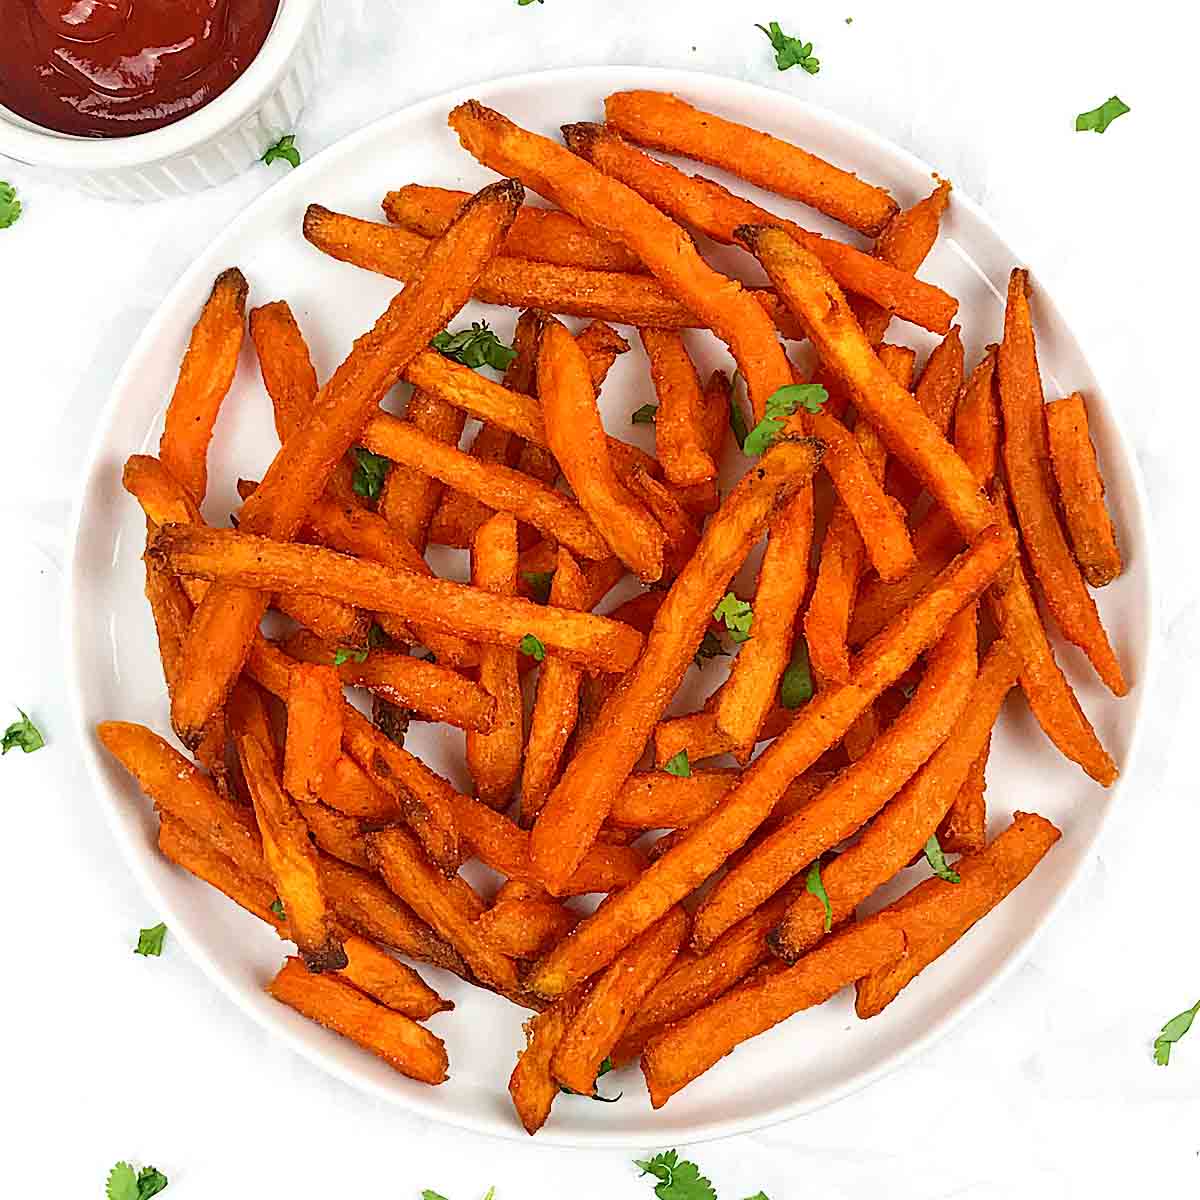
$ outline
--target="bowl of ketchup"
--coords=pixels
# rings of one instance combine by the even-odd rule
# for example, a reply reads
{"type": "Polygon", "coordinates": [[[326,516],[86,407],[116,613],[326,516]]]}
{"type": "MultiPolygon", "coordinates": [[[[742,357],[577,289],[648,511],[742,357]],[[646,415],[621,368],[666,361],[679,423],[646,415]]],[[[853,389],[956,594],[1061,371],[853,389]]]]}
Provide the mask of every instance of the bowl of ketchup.
{"type": "Polygon", "coordinates": [[[294,131],[295,122],[315,83],[322,42],[320,0],[0,0],[0,154],[66,174],[86,189],[113,198],[150,199],[197,190],[227,180],[254,163],[282,135],[294,131]]]}

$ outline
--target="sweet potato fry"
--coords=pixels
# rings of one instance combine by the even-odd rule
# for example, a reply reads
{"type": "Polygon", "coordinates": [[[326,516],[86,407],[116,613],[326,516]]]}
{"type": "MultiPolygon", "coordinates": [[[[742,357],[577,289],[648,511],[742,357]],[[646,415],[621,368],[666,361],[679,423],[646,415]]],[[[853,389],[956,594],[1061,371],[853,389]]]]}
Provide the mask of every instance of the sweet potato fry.
{"type": "Polygon", "coordinates": [[[685,828],[696,823],[709,813],[736,783],[739,776],[737,769],[694,770],[690,776],[682,777],[659,771],[633,772],[614,796],[608,819],[609,824],[617,828],[637,830],[685,828]]]}
{"type": "MultiPolygon", "coordinates": [[[[590,230],[623,244],[731,348],[745,378],[756,409],[764,409],[767,397],[790,382],[790,373],[772,322],[741,285],[710,269],[682,229],[632,190],[596,170],[563,146],[523,129],[476,101],[468,101],[451,112],[449,122],[468,151],[493,170],[508,166],[534,190],[581,220],[590,230]]],[[[642,326],[669,327],[671,322],[643,321],[642,326]]]]}
{"type": "Polygon", "coordinates": [[[614,795],[631,771],[691,661],[730,578],[762,532],[774,509],[808,481],[820,460],[820,444],[788,439],[780,441],[762,458],[757,469],[743,479],[709,523],[694,557],[679,575],[658,612],[650,635],[637,661],[608,702],[547,801],[533,829],[531,848],[534,864],[551,893],[556,892],[578,864],[605,819],[614,795]]]}
{"type": "Polygon", "coordinates": [[[282,444],[302,425],[319,390],[319,385],[306,342],[288,304],[282,300],[256,307],[250,314],[249,326],[265,388],[272,401],[278,439],[282,444]]]}
{"type": "Polygon", "coordinates": [[[977,633],[974,606],[968,606],[954,617],[930,658],[925,676],[915,696],[890,729],[867,752],[736,865],[714,886],[697,911],[693,934],[694,947],[704,952],[727,930],[766,901],[813,861],[866,824],[937,750],[951,732],[965,707],[975,678],[977,633]]]}
{"type": "Polygon", "coordinates": [[[308,802],[295,800],[297,807],[308,828],[311,838],[322,851],[344,862],[364,870],[371,870],[371,865],[367,852],[362,820],[319,801],[308,802]]]}
{"type": "Polygon", "coordinates": [[[454,1003],[446,1000],[424,982],[417,972],[366,939],[352,935],[343,939],[348,960],[348,966],[336,974],[341,978],[388,1008],[416,1021],[423,1021],[441,1012],[454,1010],[454,1003]]]}
{"type": "Polygon", "coordinates": [[[325,593],[375,611],[387,611],[472,640],[517,648],[525,634],[534,633],[547,649],[587,668],[620,672],[630,667],[641,649],[641,636],[628,627],[588,613],[571,612],[485,592],[456,583],[389,570],[378,564],[357,560],[322,548],[282,543],[230,531],[168,526],[158,532],[151,549],[158,559],[183,575],[220,579],[235,586],[325,593]]]}
{"type": "MultiPolygon", "coordinates": [[[[465,206],[460,216],[441,238],[431,244],[414,278],[370,331],[358,340],[348,357],[321,390],[306,423],[284,443],[255,494],[242,506],[241,526],[247,533],[279,539],[292,538],[365,421],[408,363],[467,301],[477,276],[499,247],[521,202],[524,190],[513,180],[487,186],[465,206]]],[[[208,590],[194,617],[185,649],[180,681],[172,702],[173,721],[186,745],[195,745],[209,716],[221,705],[245,660],[266,604],[266,596],[251,589],[226,583],[208,590]]]]}
{"type": "Polygon", "coordinates": [[[341,754],[343,697],[340,680],[332,666],[307,664],[298,664],[291,670],[287,700],[288,717],[282,783],[289,794],[300,800],[314,799],[322,793],[326,775],[332,771],[341,754]]]}
{"type": "Polygon", "coordinates": [[[401,817],[400,801],[377,786],[352,757],[343,754],[326,777],[321,798],[323,803],[343,814],[362,820],[387,822],[401,817]]]}
{"type": "Polygon", "coordinates": [[[167,408],[158,454],[166,467],[198,504],[204,500],[207,482],[207,453],[218,412],[233,380],[244,335],[247,282],[239,269],[231,267],[219,275],[192,331],[173,394],[167,408]]]}
{"type": "Polygon", "coordinates": [[[858,657],[850,683],[821,694],[799,711],[790,727],[744,772],[740,783],[711,815],[692,828],[688,837],[591,917],[533,969],[527,984],[546,998],[558,997],[611,961],[629,941],[700,884],[756,831],[791,783],[843,734],[868,704],[904,673],[922,650],[940,638],[955,613],[974,601],[1000,570],[1012,560],[1015,547],[1013,537],[990,529],[945,573],[930,590],[858,657]]]}
{"type": "Polygon", "coordinates": [[[955,448],[982,485],[990,487],[998,466],[1000,430],[1000,417],[995,385],[996,347],[990,345],[964,385],[955,410],[953,427],[955,448]]]}
{"type": "MultiPolygon", "coordinates": [[[[494,700],[496,708],[495,722],[489,732],[468,731],[466,741],[466,759],[479,799],[494,809],[504,809],[511,800],[521,768],[524,740],[524,715],[517,660],[519,651],[508,647],[485,645],[480,647],[479,684],[494,700]]],[[[478,589],[504,596],[516,596],[518,558],[516,521],[510,514],[498,513],[483,524],[476,533],[471,556],[472,585],[478,589]]]]}
{"type": "Polygon", "coordinates": [[[593,984],[587,996],[576,1010],[552,1058],[550,1071],[560,1083],[583,1095],[592,1095],[600,1065],[610,1053],[644,999],[670,966],[687,935],[688,917],[681,907],[673,907],[662,919],[636,939],[593,984]]]}
{"type": "Polygon", "coordinates": [[[1129,689],[1078,567],[1068,548],[1054,503],[1051,468],[1042,391],[1029,303],[1030,287],[1027,271],[1015,269],[1010,277],[1004,335],[998,355],[998,376],[1004,427],[1002,453],[1010,494],[1029,559],[1050,611],[1065,638],[1082,649],[1107,687],[1118,697],[1129,689]]]}
{"type": "Polygon", "coordinates": [[[960,854],[976,853],[986,842],[986,768],[990,750],[990,736],[983,749],[971,765],[966,778],[937,831],[939,843],[944,852],[960,854]]]}
{"type": "Polygon", "coordinates": [[[613,93],[605,101],[606,121],[624,136],[643,146],[682,155],[725,170],[765,189],[801,201],[867,235],[879,234],[899,208],[886,190],[876,187],[788,142],[696,108],[671,93],[640,90],[613,93]]]}
{"type": "Polygon", "coordinates": [[[1064,517],[1075,557],[1088,584],[1093,587],[1103,587],[1121,574],[1122,564],[1112,521],[1104,502],[1105,489],[1090,436],[1087,409],[1082,395],[1077,392],[1071,396],[1046,404],[1045,413],[1050,455],[1064,517]]]}
{"type": "Polygon", "coordinates": [[[628,142],[612,126],[582,122],[562,127],[567,146],[600,170],[632,188],[681,224],[689,225],[721,243],[732,244],[734,229],[743,224],[770,224],[783,228],[818,257],[845,291],[867,297],[889,313],[944,334],[957,309],[957,301],[941,289],[913,278],[911,274],[860,250],[812,232],[755,205],[703,176],[690,175],[667,163],[652,158],[628,142]]]}
{"type": "Polygon", "coordinates": [[[721,998],[649,1040],[641,1061],[653,1107],[658,1108],[741,1044],[798,1012],[825,1002],[847,985],[881,967],[904,958],[906,950],[905,934],[899,927],[873,919],[840,931],[791,968],[764,972],[725,993],[721,998]]]}
{"type": "MultiPolygon", "coordinates": [[[[655,766],[660,768],[680,751],[686,749],[693,764],[705,759],[743,749],[734,746],[731,739],[718,727],[714,708],[659,722],[653,732],[655,766]]],[[[773,708],[768,714],[758,732],[758,743],[776,737],[790,724],[794,714],[791,710],[773,708]]]]}
{"type": "Polygon", "coordinates": [[[519,991],[515,965],[512,960],[494,950],[474,925],[481,911],[464,900],[462,879],[448,880],[428,863],[415,840],[402,828],[393,827],[368,834],[369,852],[389,888],[459,952],[475,974],[486,984],[507,995],[519,991]]]}
{"type": "Polygon", "coordinates": [[[498,951],[514,958],[524,960],[534,959],[555,945],[578,924],[579,915],[543,893],[541,898],[499,899],[479,919],[480,930],[498,951]]]}
{"type": "MultiPolygon", "coordinates": [[[[487,732],[495,726],[496,702],[481,685],[441,665],[392,650],[373,648],[358,662],[358,655],[345,656],[336,668],[341,684],[363,687],[427,720],[444,722],[459,728],[487,732]]],[[[282,650],[302,662],[334,666],[338,649],[304,631],[299,631],[282,642],[282,650]]]]}
{"type": "MultiPolygon", "coordinates": [[[[520,209],[504,244],[504,253],[510,256],[549,264],[590,268],[595,270],[637,272],[644,269],[636,256],[619,243],[593,235],[576,218],[555,210],[527,206],[520,209]]],[[[386,194],[382,207],[389,221],[429,238],[443,233],[469,198],[469,193],[415,184],[410,184],[386,194]]]]}
{"type": "Polygon", "coordinates": [[[290,957],[266,989],[272,996],[296,1011],[354,1042],[382,1059],[401,1074],[428,1084],[439,1084],[447,1078],[448,1058],[442,1040],[413,1020],[374,1001],[348,984],[330,977],[311,975],[299,959],[290,957]]]}
{"type": "Polygon", "coordinates": [[[580,996],[566,997],[524,1023],[527,1045],[520,1054],[509,1081],[509,1092],[518,1115],[528,1134],[536,1134],[548,1119],[553,1103],[561,1093],[561,1087],[551,1073],[551,1061],[567,1029],[580,996]]]}
{"type": "Polygon", "coordinates": [[[684,506],[676,492],[637,466],[625,484],[634,497],[643,503],[664,534],[664,574],[661,582],[674,579],[690,559],[699,543],[700,535],[692,516],[684,506]]]}
{"type": "MultiPolygon", "coordinates": [[[[579,692],[582,674],[579,668],[556,656],[550,656],[541,665],[524,756],[521,802],[521,821],[527,825],[537,814],[558,777],[567,744],[575,727],[579,709],[579,692]]],[[[587,581],[568,552],[560,547],[549,596],[550,603],[558,607],[583,609],[588,599],[587,581]]]]}
{"type": "Polygon", "coordinates": [[[883,912],[902,923],[908,944],[908,955],[890,964],[881,964],[858,979],[855,1012],[865,1019],[880,1013],[912,979],[953,944],[1023,881],[1059,838],[1059,831],[1041,816],[1017,812],[1011,826],[982,851],[962,859],[954,866],[961,879],[956,885],[937,878],[926,880],[883,912]]]}
{"type": "MultiPolygon", "coordinates": [[[[821,874],[836,923],[852,913],[859,903],[903,869],[922,850],[939,825],[991,731],[1005,695],[1014,684],[1022,663],[1017,652],[1003,639],[993,645],[981,667],[967,703],[948,738],[900,792],[869,823],[856,843],[826,865],[821,874]]],[[[793,962],[821,939],[827,918],[823,904],[807,892],[793,902],[771,941],[777,955],[793,962]]]]}
{"type": "MultiPolygon", "coordinates": [[[[662,576],[664,534],[649,513],[618,479],[611,463],[586,360],[572,337],[560,322],[548,318],[542,331],[538,360],[538,388],[544,412],[550,447],[584,512],[589,516],[613,553],[646,582],[654,582],[662,576]]],[[[600,557],[592,552],[585,557],[600,557]]]]}
{"type": "Polygon", "coordinates": [[[650,328],[640,330],[642,343],[650,363],[651,376],[658,402],[655,424],[656,452],[667,480],[680,486],[701,484],[715,477],[716,468],[707,450],[701,419],[704,404],[700,381],[681,334],[676,330],[650,328]]]}
{"type": "Polygon", "coordinates": [[[816,579],[809,604],[804,616],[804,634],[812,668],[817,678],[828,683],[843,683],[850,678],[849,621],[865,560],[861,538],[847,509],[838,501],[832,511],[822,540],[816,579]]]}
{"type": "Polygon", "coordinates": [[[827,368],[849,388],[859,413],[874,425],[891,454],[904,463],[941,506],[946,509],[965,538],[974,539],[996,519],[970,470],[912,398],[883,366],[855,320],[842,292],[817,260],[780,230],[761,227],[740,227],[738,238],[754,252],[790,308],[800,320],[827,368]]]}

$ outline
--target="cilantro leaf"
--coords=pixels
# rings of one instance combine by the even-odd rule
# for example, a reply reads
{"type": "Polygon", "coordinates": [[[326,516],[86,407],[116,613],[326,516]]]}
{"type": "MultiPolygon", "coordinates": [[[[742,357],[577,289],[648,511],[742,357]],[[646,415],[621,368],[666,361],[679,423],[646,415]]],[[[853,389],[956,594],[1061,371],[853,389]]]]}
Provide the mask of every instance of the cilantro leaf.
{"type": "Polygon", "coordinates": [[[643,405],[633,412],[631,416],[631,424],[635,425],[642,424],[656,424],[657,405],[650,403],[643,405]]]}
{"type": "Polygon", "coordinates": [[[263,154],[261,161],[266,164],[271,164],[278,160],[286,161],[293,168],[299,167],[301,160],[301,154],[295,146],[295,134],[289,134],[282,137],[263,154]]]}
{"type": "Polygon", "coordinates": [[[1200,1011],[1200,1001],[1195,1006],[1175,1016],[1164,1025],[1154,1044],[1154,1058],[1158,1065],[1169,1065],[1171,1047],[1188,1033],[1195,1017],[1200,1011]]]}
{"type": "Polygon", "coordinates": [[[138,1200],[148,1200],[162,1191],[168,1186],[168,1178],[154,1167],[144,1167],[137,1176],[138,1200]]]}
{"type": "Polygon", "coordinates": [[[444,1196],[429,1189],[424,1189],[421,1194],[421,1200],[447,1200],[444,1196]]]}
{"type": "Polygon", "coordinates": [[[384,648],[390,645],[391,639],[381,625],[373,621],[368,631],[368,649],[384,648]]]}
{"type": "Polygon", "coordinates": [[[664,764],[663,771],[674,776],[686,778],[691,777],[692,772],[687,749],[685,748],[674,755],[664,764]]]}
{"type": "Polygon", "coordinates": [[[799,66],[809,74],[817,74],[820,69],[819,60],[812,56],[812,42],[806,43],[783,33],[777,21],[772,21],[769,26],[755,25],[768,37],[775,52],[777,69],[782,72],[794,66],[799,66]]]}
{"type": "Polygon", "coordinates": [[[766,452],[783,429],[786,418],[791,416],[799,406],[811,413],[818,413],[828,398],[828,391],[820,384],[793,384],[780,388],[768,398],[765,416],[746,437],[743,447],[744,453],[755,457],[766,452]]]}
{"type": "MultiPolygon", "coordinates": [[[[760,1191],[753,1196],[747,1198],[747,1200],[769,1200],[764,1191],[760,1191]]],[[[847,19],[848,23],[850,19],[847,19]]]]}
{"type": "Polygon", "coordinates": [[[482,1200],[494,1200],[495,1194],[495,1186],[493,1185],[488,1191],[482,1200]]]}
{"type": "Polygon", "coordinates": [[[1104,133],[1113,121],[1131,111],[1115,94],[1097,108],[1080,114],[1076,117],[1075,131],[1090,131],[1104,133]]]}
{"type": "Polygon", "coordinates": [[[813,681],[807,644],[803,636],[798,636],[795,641],[790,662],[781,679],[780,692],[780,703],[785,709],[793,710],[812,698],[814,691],[813,681]]]}
{"type": "Polygon", "coordinates": [[[353,451],[356,463],[352,479],[352,486],[355,493],[369,500],[378,500],[385,480],[392,465],[391,461],[384,456],[375,454],[362,447],[356,447],[353,451]]]}
{"type": "Polygon", "coordinates": [[[522,572],[522,577],[529,586],[535,600],[543,604],[548,602],[554,571],[540,572],[527,572],[522,572]]]}
{"type": "Polygon", "coordinates": [[[144,956],[160,956],[163,948],[167,927],[163,922],[152,927],[141,929],[135,949],[135,953],[144,956]]]}
{"type": "Polygon", "coordinates": [[[704,634],[703,638],[697,649],[693,659],[696,666],[702,669],[706,661],[719,656],[728,656],[719,638],[711,630],[707,630],[704,634]]]}
{"type": "Polygon", "coordinates": [[[634,1160],[644,1175],[649,1174],[659,1181],[653,1189],[659,1200],[716,1200],[716,1193],[708,1179],[700,1175],[699,1168],[692,1162],[679,1159],[676,1150],[670,1150],[645,1161],[634,1160]]]}
{"type": "Polygon", "coordinates": [[[535,2],[540,4],[544,3],[544,0],[517,0],[518,6],[527,6],[535,2]]]}
{"type": "Polygon", "coordinates": [[[531,657],[540,664],[545,658],[546,652],[543,644],[533,633],[527,633],[521,640],[519,647],[521,653],[531,657]]]}
{"type": "Polygon", "coordinates": [[[737,397],[738,383],[741,377],[740,372],[736,372],[733,378],[729,398],[729,423],[736,442],[740,450],[744,450],[745,442],[748,435],[748,429],[741,404],[737,397]]]}
{"type": "Polygon", "coordinates": [[[168,1185],[168,1178],[154,1167],[145,1167],[135,1174],[132,1165],[122,1161],[114,1165],[109,1174],[106,1185],[106,1200],[147,1200],[163,1191],[168,1185]]]}
{"type": "MultiPolygon", "coordinates": [[[[593,1092],[585,1098],[604,1103],[617,1103],[623,1096],[623,1092],[614,1097],[607,1097],[600,1095],[597,1089],[599,1079],[614,1069],[614,1065],[610,1057],[606,1057],[602,1062],[598,1070],[596,1078],[597,1082],[593,1088],[593,1092]]],[[[572,1089],[560,1084],[560,1092],[569,1095],[579,1095],[572,1089]]]]}
{"type": "Polygon", "coordinates": [[[10,724],[0,737],[0,756],[7,754],[9,750],[19,748],[26,754],[31,753],[42,748],[45,744],[42,734],[24,711],[18,708],[20,719],[10,724]]]}
{"type": "Polygon", "coordinates": [[[516,351],[502,342],[485,322],[473,322],[469,329],[452,333],[446,330],[434,336],[430,344],[446,357],[472,368],[477,368],[486,365],[500,371],[505,371],[516,357],[516,351]]]}
{"type": "Polygon", "coordinates": [[[924,848],[924,854],[931,868],[937,877],[955,885],[961,881],[958,873],[948,866],[936,834],[931,835],[924,848]]]}
{"type": "Polygon", "coordinates": [[[0,230],[11,226],[20,218],[22,211],[22,205],[16,196],[16,191],[8,182],[0,181],[0,230]]]}
{"type": "Polygon", "coordinates": [[[713,611],[713,619],[719,623],[723,622],[732,640],[739,644],[749,640],[753,617],[751,603],[740,599],[734,592],[727,592],[713,611]]]}
{"type": "Polygon", "coordinates": [[[813,895],[820,900],[825,910],[824,923],[824,930],[827,934],[832,930],[833,916],[831,904],[822,880],[820,859],[816,859],[811,866],[807,874],[805,886],[808,893],[813,895]]]}
{"type": "Polygon", "coordinates": [[[361,649],[343,648],[338,649],[334,654],[333,666],[340,666],[352,660],[358,664],[365,662],[370,650],[366,648],[361,649]]]}
{"type": "Polygon", "coordinates": [[[286,918],[285,908],[281,898],[277,897],[270,906],[270,911],[282,920],[286,918]]]}

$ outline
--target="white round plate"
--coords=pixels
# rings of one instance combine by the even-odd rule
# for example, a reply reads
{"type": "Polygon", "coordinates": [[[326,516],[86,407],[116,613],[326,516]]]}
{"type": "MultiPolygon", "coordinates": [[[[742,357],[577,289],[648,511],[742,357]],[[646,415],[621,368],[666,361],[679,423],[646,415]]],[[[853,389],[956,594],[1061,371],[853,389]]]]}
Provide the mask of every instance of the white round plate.
{"type": "MultiPolygon", "coordinates": [[[[119,482],[129,453],[155,448],[187,336],[216,273],[236,263],[250,280],[253,304],[286,297],[306,334],[323,379],[396,292],[394,283],[322,256],[301,238],[301,217],[310,202],[378,220],[383,193],[412,180],[473,190],[494,178],[461,150],[445,119],[452,105],[474,95],[528,127],[554,136],[560,123],[601,118],[605,94],[637,86],[674,91],[696,104],[790,139],[890,190],[905,206],[931,191],[931,169],[900,148],[799,99],[732,79],[645,68],[590,68],[550,72],[491,82],[425,101],[370,126],[305,163],[250,207],[187,271],[151,321],[123,369],[99,425],[77,516],[70,583],[68,661],[79,733],[97,790],[127,860],[177,937],[236,1005],[333,1075],[421,1115],[493,1135],[524,1137],[505,1091],[526,1013],[437,971],[428,974],[458,1007],[430,1024],[448,1043],[452,1079],[436,1089],[406,1080],[373,1057],[272,1001],[262,990],[284,953],[273,933],[214,891],[171,866],[155,851],[155,815],[135,784],[100,749],[91,730],[102,719],[137,720],[169,735],[168,712],[151,619],[142,595],[143,518],[119,482]]],[[[988,793],[994,833],[1017,807],[1042,812],[1063,829],[1063,840],[1022,887],[875,1020],[855,1021],[848,993],[753,1040],[654,1114],[635,1071],[627,1070],[604,1083],[625,1097],[611,1106],[563,1096],[540,1137],[541,1142],[577,1145],[677,1144],[745,1132],[804,1113],[860,1087],[926,1046],[983,999],[1017,963],[1087,860],[1116,795],[1102,790],[1050,748],[1019,699],[1012,699],[994,743],[988,793]]],[[[1034,305],[1047,395],[1085,392],[1128,570],[1097,599],[1134,691],[1120,703],[1107,694],[1075,650],[1060,655],[1099,734],[1124,769],[1130,766],[1153,639],[1145,502],[1133,458],[1083,352],[1043,290],[1036,288],[1034,305]]],[[[1002,298],[1009,269],[1020,260],[968,198],[955,192],[938,244],[921,274],[959,297],[970,365],[1001,332],[1002,298]]],[[[277,448],[267,400],[249,351],[222,412],[210,456],[208,518],[223,526],[238,504],[234,481],[263,471],[277,448]]],[[[629,414],[649,397],[645,362],[637,346],[618,363],[604,389],[604,417],[622,437],[647,437],[645,427],[629,428],[629,414]]],[[[415,725],[409,745],[462,788],[467,787],[458,732],[415,725]]],[[[846,236],[816,214],[726,179],[764,205],[818,229],[846,236]]],[[[729,360],[709,335],[695,334],[692,346],[705,368],[729,360]]],[[[738,251],[705,246],[715,259],[754,279],[754,262],[738,251]]],[[[889,336],[924,351],[933,340],[914,327],[894,321],[889,336]]],[[[715,685],[719,665],[689,680],[690,705],[715,685]]],[[[510,333],[515,313],[492,309],[485,313],[502,335],[510,333]]],[[[436,568],[462,576],[461,554],[437,554],[436,568]]]]}

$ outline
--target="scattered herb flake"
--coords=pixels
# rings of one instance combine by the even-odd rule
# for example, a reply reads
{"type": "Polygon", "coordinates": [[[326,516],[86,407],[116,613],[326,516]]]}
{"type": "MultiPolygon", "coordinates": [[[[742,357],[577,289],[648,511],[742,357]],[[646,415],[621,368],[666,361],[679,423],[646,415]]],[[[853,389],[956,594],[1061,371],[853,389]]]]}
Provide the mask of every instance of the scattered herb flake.
{"type": "Polygon", "coordinates": [[[645,1161],[633,1160],[643,1173],[654,1176],[657,1181],[654,1190],[658,1200],[716,1200],[716,1193],[708,1179],[700,1175],[699,1168],[692,1162],[680,1159],[676,1150],[670,1150],[645,1161]]]}
{"type": "Polygon", "coordinates": [[[740,372],[735,372],[731,385],[729,400],[730,409],[729,414],[729,424],[739,449],[743,451],[748,434],[748,429],[741,403],[738,398],[738,384],[741,378],[740,372]]]}
{"type": "Polygon", "coordinates": [[[795,641],[790,662],[781,679],[780,702],[785,709],[793,710],[812,698],[814,691],[813,681],[807,644],[803,636],[798,636],[795,641]]]}
{"type": "Polygon", "coordinates": [[[167,927],[163,922],[152,927],[140,929],[135,953],[144,956],[160,956],[162,953],[167,927]]]}
{"type": "Polygon", "coordinates": [[[1195,1006],[1175,1016],[1164,1025],[1154,1044],[1154,1058],[1158,1065],[1168,1065],[1170,1060],[1171,1047],[1188,1033],[1197,1014],[1200,1010],[1200,1001],[1195,1006]]]}
{"type": "Polygon", "coordinates": [[[756,25],[768,38],[775,53],[777,69],[782,72],[798,65],[812,76],[820,71],[820,60],[812,55],[813,46],[811,42],[805,43],[784,33],[776,21],[772,21],[768,26],[756,25]]]}
{"type": "Polygon", "coordinates": [[[333,666],[341,666],[350,661],[360,664],[366,661],[370,649],[339,648],[334,654],[333,666]]]}
{"type": "MultiPolygon", "coordinates": [[[[606,1097],[598,1093],[598,1079],[615,1069],[611,1058],[607,1057],[602,1062],[597,1073],[597,1083],[593,1088],[593,1092],[585,1098],[604,1103],[615,1103],[623,1097],[623,1092],[614,1097],[606,1097]]],[[[569,1095],[579,1095],[572,1089],[565,1086],[560,1086],[560,1092],[569,1095]]]]}
{"type": "Polygon", "coordinates": [[[516,357],[516,351],[502,342],[485,322],[473,322],[470,328],[453,333],[446,330],[434,336],[430,344],[443,355],[468,367],[477,368],[487,365],[499,371],[505,371],[516,357]]]}
{"type": "Polygon", "coordinates": [[[932,870],[937,877],[949,883],[956,884],[960,882],[960,875],[947,865],[942,848],[935,833],[931,835],[924,847],[924,854],[932,870]]]}
{"type": "Polygon", "coordinates": [[[285,907],[281,898],[277,897],[270,906],[270,911],[276,915],[281,920],[286,919],[285,907]]]}
{"type": "Polygon", "coordinates": [[[635,425],[644,424],[656,424],[657,405],[650,403],[646,403],[633,412],[631,416],[631,424],[635,425]]]}
{"type": "Polygon", "coordinates": [[[548,602],[554,571],[540,572],[527,572],[522,572],[522,578],[526,581],[535,600],[543,604],[548,602]]]}
{"type": "Polygon", "coordinates": [[[744,453],[750,456],[757,456],[766,452],[783,429],[786,418],[790,416],[800,407],[811,413],[818,413],[828,398],[828,392],[821,384],[790,384],[779,389],[768,398],[765,416],[746,437],[743,446],[744,453]]]}
{"type": "Polygon", "coordinates": [[[262,158],[262,162],[269,165],[278,160],[286,161],[293,168],[299,167],[301,160],[301,154],[295,146],[295,134],[289,134],[280,138],[277,142],[267,149],[262,158]]]}
{"type": "Polygon", "coordinates": [[[9,750],[18,748],[27,754],[41,749],[46,744],[40,731],[24,711],[18,708],[20,719],[10,724],[0,737],[0,756],[7,754],[9,750]]]}
{"type": "Polygon", "coordinates": [[[527,633],[521,640],[519,646],[520,652],[532,658],[537,662],[541,662],[545,659],[546,653],[543,643],[532,633],[527,633]]]}
{"type": "Polygon", "coordinates": [[[677,777],[688,778],[692,776],[692,771],[687,749],[686,748],[673,755],[664,765],[663,770],[667,773],[677,777]]]}
{"type": "Polygon", "coordinates": [[[1130,107],[1126,105],[1116,96],[1112,96],[1100,106],[1090,111],[1081,113],[1076,118],[1075,131],[1091,131],[1103,134],[1113,121],[1131,111],[1130,107]]]}
{"type": "Polygon", "coordinates": [[[20,218],[22,211],[22,205],[16,194],[15,188],[7,182],[0,181],[0,229],[9,228],[20,218]]]}
{"type": "Polygon", "coordinates": [[[168,1178],[154,1167],[145,1167],[135,1174],[132,1166],[126,1162],[118,1162],[109,1173],[106,1186],[106,1200],[147,1200],[163,1191],[168,1185],[168,1178]]]}
{"type": "Polygon", "coordinates": [[[702,669],[706,661],[710,660],[718,656],[728,656],[719,638],[712,630],[707,630],[694,656],[694,662],[697,667],[702,669]]]}
{"type": "Polygon", "coordinates": [[[356,464],[353,474],[352,483],[353,490],[356,494],[373,501],[379,498],[387,475],[392,465],[391,461],[384,456],[375,454],[362,447],[355,447],[354,452],[356,464]]]}
{"type": "Polygon", "coordinates": [[[806,877],[806,891],[820,900],[824,908],[824,930],[827,934],[832,930],[833,918],[832,906],[822,880],[820,859],[816,859],[811,866],[806,877]]]}
{"type": "Polygon", "coordinates": [[[736,643],[742,643],[749,640],[753,617],[751,602],[741,600],[733,591],[727,592],[713,611],[713,619],[719,623],[723,622],[732,640],[736,643]]]}

